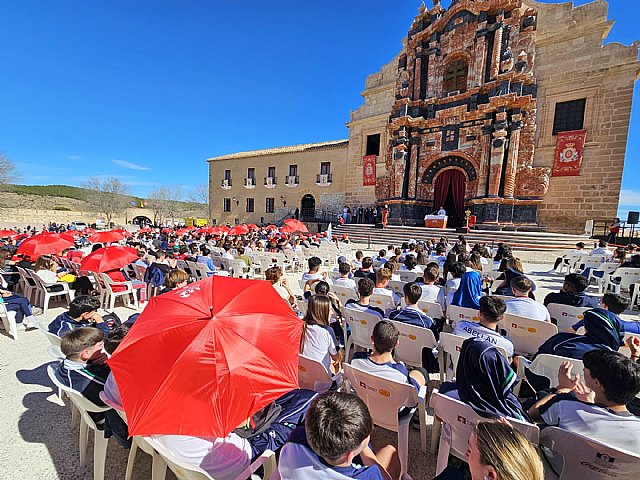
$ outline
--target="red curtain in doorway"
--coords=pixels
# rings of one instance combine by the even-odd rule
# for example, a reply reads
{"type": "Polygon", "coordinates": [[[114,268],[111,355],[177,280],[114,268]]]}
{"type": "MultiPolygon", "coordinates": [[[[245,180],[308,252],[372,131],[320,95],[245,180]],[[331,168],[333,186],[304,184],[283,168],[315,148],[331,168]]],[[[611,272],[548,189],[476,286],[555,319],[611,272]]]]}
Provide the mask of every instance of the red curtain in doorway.
{"type": "Polygon", "coordinates": [[[435,202],[434,209],[438,209],[445,204],[450,188],[451,189],[457,217],[462,217],[464,213],[465,183],[465,177],[463,173],[455,169],[451,169],[443,172],[437,177],[434,192],[434,200],[435,202]]]}

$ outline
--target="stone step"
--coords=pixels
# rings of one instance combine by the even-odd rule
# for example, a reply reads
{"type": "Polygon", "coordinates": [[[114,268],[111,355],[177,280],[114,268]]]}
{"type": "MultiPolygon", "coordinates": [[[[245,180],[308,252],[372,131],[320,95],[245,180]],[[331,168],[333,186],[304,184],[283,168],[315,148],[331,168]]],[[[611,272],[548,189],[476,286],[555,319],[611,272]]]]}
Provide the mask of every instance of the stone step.
{"type": "MultiPolygon", "coordinates": [[[[543,232],[500,232],[474,230],[464,236],[469,243],[484,242],[489,244],[503,242],[508,244],[515,248],[526,250],[546,250],[569,249],[574,248],[577,242],[583,242],[589,247],[592,241],[587,235],[571,235],[543,232]]],[[[450,241],[460,235],[453,229],[437,229],[418,227],[396,226],[388,226],[382,230],[372,225],[349,224],[333,226],[333,231],[335,235],[347,234],[352,241],[360,243],[371,243],[377,245],[383,245],[392,244],[397,245],[410,239],[421,240],[446,236],[450,241]]]]}

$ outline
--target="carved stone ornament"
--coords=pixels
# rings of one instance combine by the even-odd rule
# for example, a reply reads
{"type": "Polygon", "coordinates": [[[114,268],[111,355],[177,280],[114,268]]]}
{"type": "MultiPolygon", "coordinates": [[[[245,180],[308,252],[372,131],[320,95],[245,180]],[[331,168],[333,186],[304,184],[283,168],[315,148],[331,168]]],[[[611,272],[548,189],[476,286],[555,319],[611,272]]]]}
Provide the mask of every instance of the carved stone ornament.
{"type": "Polygon", "coordinates": [[[527,167],[522,167],[518,169],[516,179],[516,197],[527,197],[542,198],[547,193],[549,186],[551,171],[551,169],[547,167],[527,167]]]}
{"type": "Polygon", "coordinates": [[[513,54],[510,48],[508,48],[503,54],[502,58],[501,67],[501,72],[504,73],[508,72],[512,70],[514,65],[514,61],[513,54]]]}

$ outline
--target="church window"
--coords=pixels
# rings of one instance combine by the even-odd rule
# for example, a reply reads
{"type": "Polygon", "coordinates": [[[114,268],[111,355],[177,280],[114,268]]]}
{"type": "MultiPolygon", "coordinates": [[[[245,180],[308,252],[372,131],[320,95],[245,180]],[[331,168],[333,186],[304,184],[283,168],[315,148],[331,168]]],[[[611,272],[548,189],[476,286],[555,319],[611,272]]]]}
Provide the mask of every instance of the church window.
{"type": "Polygon", "coordinates": [[[586,99],[580,99],[566,102],[561,102],[556,104],[554,121],[552,134],[556,135],[561,132],[568,131],[582,130],[584,126],[584,119],[586,103],[586,99]]]}
{"type": "Polygon", "coordinates": [[[381,134],[375,134],[373,135],[368,135],[366,143],[366,156],[370,156],[372,155],[379,156],[380,146],[380,142],[381,134]]]}
{"type": "Polygon", "coordinates": [[[466,60],[460,59],[449,63],[446,67],[443,81],[444,91],[445,95],[454,92],[458,91],[462,93],[466,91],[467,87],[468,66],[466,60]]]}

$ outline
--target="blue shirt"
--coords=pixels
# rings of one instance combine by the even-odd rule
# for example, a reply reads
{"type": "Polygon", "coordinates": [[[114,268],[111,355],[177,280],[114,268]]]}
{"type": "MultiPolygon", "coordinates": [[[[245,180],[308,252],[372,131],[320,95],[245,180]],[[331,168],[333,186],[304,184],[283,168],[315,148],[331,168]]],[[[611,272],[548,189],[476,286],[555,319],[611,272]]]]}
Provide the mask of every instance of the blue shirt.
{"type": "Polygon", "coordinates": [[[68,312],[64,312],[59,315],[49,324],[48,329],[49,333],[52,333],[60,337],[69,332],[82,327],[94,327],[99,329],[106,333],[109,331],[109,327],[106,322],[98,323],[91,323],[85,320],[78,321],[69,316],[68,312]]]}
{"type": "Polygon", "coordinates": [[[406,306],[405,308],[391,312],[389,318],[393,320],[428,329],[433,326],[433,320],[421,310],[415,306],[406,306]]]}

